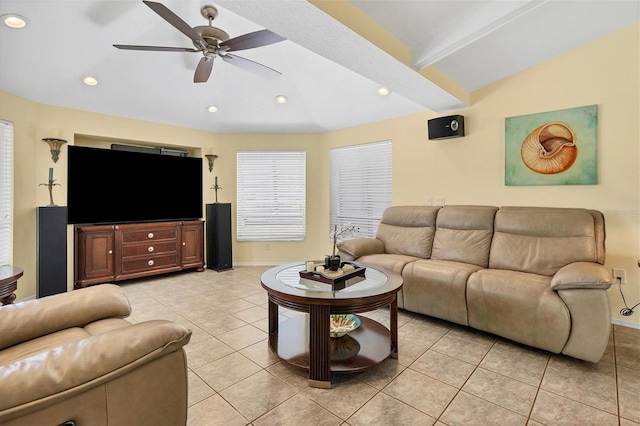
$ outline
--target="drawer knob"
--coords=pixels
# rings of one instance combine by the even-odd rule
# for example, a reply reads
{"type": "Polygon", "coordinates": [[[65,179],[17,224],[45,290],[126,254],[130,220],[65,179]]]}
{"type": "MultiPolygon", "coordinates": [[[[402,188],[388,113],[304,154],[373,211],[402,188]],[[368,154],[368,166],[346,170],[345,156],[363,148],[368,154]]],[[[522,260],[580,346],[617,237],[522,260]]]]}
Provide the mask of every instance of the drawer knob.
{"type": "Polygon", "coordinates": [[[153,246],[149,246],[148,248],[148,252],[150,252],[150,253],[154,251],[154,247],[153,246]]]}
{"type": "Polygon", "coordinates": [[[182,245],[185,246],[186,246],[186,242],[183,242],[182,245]]]}
{"type": "Polygon", "coordinates": [[[113,254],[113,252],[114,251],[110,250],[108,252],[109,255],[113,254]]]}
{"type": "Polygon", "coordinates": [[[148,234],[148,238],[150,239],[154,238],[154,234],[151,232],[149,233],[148,234]]]}
{"type": "Polygon", "coordinates": [[[153,260],[149,260],[148,263],[149,266],[153,266],[154,265],[154,261],[153,260]]]}

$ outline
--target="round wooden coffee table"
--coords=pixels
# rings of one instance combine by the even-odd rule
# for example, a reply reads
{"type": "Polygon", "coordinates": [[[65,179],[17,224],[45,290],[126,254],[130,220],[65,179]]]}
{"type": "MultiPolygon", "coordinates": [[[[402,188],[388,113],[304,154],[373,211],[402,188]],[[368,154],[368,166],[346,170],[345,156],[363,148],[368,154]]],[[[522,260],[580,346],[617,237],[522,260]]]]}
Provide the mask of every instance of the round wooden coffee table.
{"type": "Polygon", "coordinates": [[[23,274],[23,269],[8,265],[0,266],[0,305],[12,304],[16,298],[15,292],[17,289],[17,281],[23,274]]]}
{"type": "Polygon", "coordinates": [[[331,388],[331,373],[343,373],[361,371],[379,364],[390,357],[397,357],[398,350],[397,331],[397,294],[403,285],[400,274],[380,268],[366,265],[365,278],[357,277],[347,281],[347,287],[334,292],[328,284],[301,278],[299,274],[306,266],[302,263],[291,263],[267,270],[261,277],[262,286],[268,291],[269,329],[269,344],[272,351],[290,364],[309,370],[309,385],[313,387],[331,388]],[[390,329],[367,317],[360,316],[361,326],[341,338],[330,338],[330,314],[353,314],[375,310],[390,305],[390,329]],[[296,316],[279,323],[278,318],[278,306],[310,314],[296,316]]]}

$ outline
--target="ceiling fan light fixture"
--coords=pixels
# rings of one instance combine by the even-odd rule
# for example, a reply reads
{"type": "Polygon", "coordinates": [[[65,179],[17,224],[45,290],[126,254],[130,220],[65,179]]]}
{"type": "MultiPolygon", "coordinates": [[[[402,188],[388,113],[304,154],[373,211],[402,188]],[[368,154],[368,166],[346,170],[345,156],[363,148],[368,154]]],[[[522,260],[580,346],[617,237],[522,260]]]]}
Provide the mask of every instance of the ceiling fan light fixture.
{"type": "Polygon", "coordinates": [[[386,96],[390,94],[390,89],[384,86],[380,86],[377,91],[379,95],[384,96],[386,96]]]}
{"type": "Polygon", "coordinates": [[[27,23],[27,19],[20,15],[14,14],[5,14],[1,16],[3,22],[7,27],[15,29],[20,29],[25,27],[27,23]]]}
{"type": "Polygon", "coordinates": [[[90,76],[85,76],[83,79],[83,83],[86,85],[90,86],[94,86],[98,84],[98,80],[94,77],[90,76]]]}
{"type": "Polygon", "coordinates": [[[288,98],[286,96],[282,95],[277,95],[275,99],[278,104],[285,104],[287,102],[288,98]]]}
{"type": "Polygon", "coordinates": [[[218,107],[214,105],[210,105],[206,107],[206,110],[211,113],[214,113],[218,111],[218,107]]]}

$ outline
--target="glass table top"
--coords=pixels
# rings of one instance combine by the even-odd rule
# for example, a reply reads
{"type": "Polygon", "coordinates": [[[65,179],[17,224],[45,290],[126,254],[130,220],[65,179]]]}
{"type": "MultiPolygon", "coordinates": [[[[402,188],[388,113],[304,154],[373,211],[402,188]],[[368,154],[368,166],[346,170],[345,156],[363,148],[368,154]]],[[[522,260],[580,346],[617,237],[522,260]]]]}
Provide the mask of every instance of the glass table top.
{"type": "MultiPolygon", "coordinates": [[[[279,271],[276,275],[277,280],[290,287],[306,291],[322,292],[331,293],[332,289],[331,285],[324,283],[300,277],[299,272],[305,269],[305,264],[297,264],[279,271]]],[[[334,292],[336,293],[349,293],[372,289],[384,285],[387,281],[387,275],[373,267],[367,266],[364,277],[355,277],[346,281],[346,288],[334,292]]]]}

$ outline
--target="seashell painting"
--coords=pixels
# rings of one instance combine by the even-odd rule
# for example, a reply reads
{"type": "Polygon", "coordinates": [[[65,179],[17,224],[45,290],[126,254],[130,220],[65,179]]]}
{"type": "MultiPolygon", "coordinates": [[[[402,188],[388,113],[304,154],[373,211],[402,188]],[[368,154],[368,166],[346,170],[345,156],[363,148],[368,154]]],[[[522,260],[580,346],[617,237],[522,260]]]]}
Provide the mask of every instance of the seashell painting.
{"type": "Polygon", "coordinates": [[[505,185],[558,185],[581,184],[597,184],[597,105],[505,118],[505,185]]]}
{"type": "Polygon", "coordinates": [[[521,148],[521,156],[522,160],[527,167],[535,172],[543,174],[553,174],[563,172],[573,165],[577,156],[576,137],[574,132],[568,124],[561,122],[549,122],[538,127],[527,136],[522,143],[521,148]]]}

